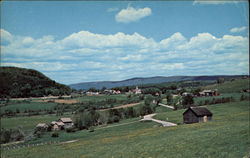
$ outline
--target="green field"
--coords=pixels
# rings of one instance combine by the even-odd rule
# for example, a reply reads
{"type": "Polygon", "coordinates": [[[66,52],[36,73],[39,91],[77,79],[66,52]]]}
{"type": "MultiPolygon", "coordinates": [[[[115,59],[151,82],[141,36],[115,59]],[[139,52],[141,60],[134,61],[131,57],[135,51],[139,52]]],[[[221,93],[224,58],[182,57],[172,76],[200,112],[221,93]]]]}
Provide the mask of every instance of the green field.
{"type": "MultiPolygon", "coordinates": [[[[183,113],[185,109],[176,110],[176,111],[160,106],[156,108],[156,119],[163,120],[179,124],[178,126],[170,127],[160,127],[160,125],[153,122],[139,122],[139,118],[124,119],[117,123],[95,127],[95,132],[90,132],[87,130],[77,131],[74,133],[68,133],[60,130],[58,139],[50,136],[52,132],[47,132],[40,138],[33,138],[24,144],[32,144],[53,141],[58,141],[63,142],[73,140],[77,140],[76,142],[65,144],[55,144],[35,146],[9,150],[2,150],[1,157],[6,158],[41,158],[45,157],[54,158],[86,158],[97,158],[95,157],[110,158],[124,157],[133,158],[142,157],[163,158],[167,157],[174,158],[194,158],[198,157],[205,158],[228,158],[249,157],[250,146],[249,123],[249,101],[240,101],[240,96],[244,93],[240,92],[248,86],[248,79],[237,79],[234,81],[226,81],[225,83],[206,86],[204,89],[218,89],[222,95],[214,97],[204,97],[194,98],[195,102],[203,101],[207,99],[212,100],[213,98],[230,97],[235,97],[234,102],[219,104],[207,105],[206,107],[213,113],[213,117],[212,121],[205,123],[183,124],[183,113]]],[[[4,128],[14,128],[21,126],[24,131],[32,131],[38,122],[43,122],[48,123],[61,117],[72,117],[72,115],[68,114],[63,116],[49,115],[45,115],[25,117],[1,118],[1,126],[4,128]]],[[[80,101],[103,100],[112,97],[117,100],[127,100],[127,95],[112,95],[110,96],[87,96],[76,98],[80,101]]],[[[32,108],[51,107],[54,105],[40,105],[40,103],[36,103],[37,107],[29,106],[25,104],[21,106],[32,108]]],[[[18,105],[12,104],[5,107],[15,109],[18,105]]],[[[142,104],[135,106],[135,109],[139,108],[142,104]]],[[[245,92],[244,95],[250,95],[245,92]]],[[[33,105],[32,101],[29,105],[33,105]]]]}
{"type": "Polygon", "coordinates": [[[205,86],[204,89],[216,89],[220,92],[218,93],[238,93],[242,91],[244,89],[249,89],[249,78],[245,78],[247,79],[236,79],[233,81],[227,81],[222,84],[216,84],[205,86]]]}
{"type": "MultiPolygon", "coordinates": [[[[47,157],[54,158],[59,157],[64,158],[73,157],[77,158],[82,157],[130,157],[158,157],[162,158],[169,157],[175,157],[179,158],[186,157],[220,157],[231,158],[247,156],[249,153],[249,104],[248,100],[243,102],[238,102],[213,105],[207,106],[214,113],[213,121],[205,123],[201,123],[182,125],[171,127],[158,127],[155,123],[147,122],[133,122],[133,119],[126,122],[131,122],[133,123],[107,128],[101,128],[94,131],[96,132],[81,131],[74,133],[62,133],[58,139],[72,140],[77,139],[78,141],[73,143],[65,144],[44,145],[40,146],[17,149],[5,151],[2,152],[2,157],[9,158],[34,158],[47,157]]],[[[177,110],[179,111],[165,112],[155,117],[163,119],[167,117],[169,121],[178,122],[182,119],[182,114],[183,110],[177,110]]]]}
{"type": "Polygon", "coordinates": [[[96,101],[100,101],[106,99],[112,99],[121,100],[125,100],[127,99],[127,95],[123,94],[119,94],[121,95],[105,95],[89,96],[85,96],[74,98],[75,99],[81,102],[88,101],[94,101],[92,100],[96,101]]]}
{"type": "Polygon", "coordinates": [[[8,129],[11,128],[21,127],[24,131],[28,131],[33,130],[38,123],[49,123],[54,120],[58,120],[61,117],[65,117],[70,116],[72,115],[55,116],[57,115],[40,115],[36,116],[32,116],[28,117],[29,116],[21,117],[17,117],[5,118],[1,118],[1,127],[4,128],[8,129]]]}
{"type": "Polygon", "coordinates": [[[57,105],[56,103],[52,103],[38,102],[32,102],[28,103],[10,103],[9,105],[1,107],[1,113],[5,111],[6,110],[12,110],[14,112],[18,109],[21,111],[19,112],[24,112],[26,110],[53,110],[56,105],[57,105]]]}

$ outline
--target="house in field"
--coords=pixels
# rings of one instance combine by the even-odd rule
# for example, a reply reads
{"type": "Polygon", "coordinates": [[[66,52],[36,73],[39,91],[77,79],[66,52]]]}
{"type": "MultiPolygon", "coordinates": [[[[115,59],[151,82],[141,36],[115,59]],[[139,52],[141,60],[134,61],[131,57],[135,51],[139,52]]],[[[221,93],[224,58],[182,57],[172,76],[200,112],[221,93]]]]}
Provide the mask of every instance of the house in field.
{"type": "Polygon", "coordinates": [[[189,123],[193,123],[206,122],[212,120],[212,117],[213,115],[207,108],[203,107],[191,107],[187,109],[183,114],[183,122],[189,124],[189,123]]]}
{"type": "Polygon", "coordinates": [[[180,95],[185,96],[193,96],[193,94],[188,92],[184,92],[180,95]]]}
{"type": "Polygon", "coordinates": [[[95,92],[87,91],[86,94],[88,96],[94,96],[99,95],[99,92],[95,92]]]}
{"type": "Polygon", "coordinates": [[[199,96],[219,96],[218,90],[204,90],[200,92],[199,91],[199,96]]]}
{"type": "Polygon", "coordinates": [[[36,130],[42,131],[46,131],[48,129],[48,125],[45,123],[38,123],[36,127],[36,130]]]}
{"type": "Polygon", "coordinates": [[[129,93],[137,94],[141,94],[142,93],[141,89],[137,88],[139,87],[137,85],[136,88],[129,91],[129,93]]]}
{"type": "Polygon", "coordinates": [[[53,121],[51,122],[52,130],[63,130],[65,125],[63,122],[59,121],[53,121]]]}
{"type": "Polygon", "coordinates": [[[73,125],[73,122],[71,118],[61,118],[56,122],[60,122],[64,124],[63,128],[64,127],[65,128],[69,128],[73,127],[74,123],[73,125]]]}

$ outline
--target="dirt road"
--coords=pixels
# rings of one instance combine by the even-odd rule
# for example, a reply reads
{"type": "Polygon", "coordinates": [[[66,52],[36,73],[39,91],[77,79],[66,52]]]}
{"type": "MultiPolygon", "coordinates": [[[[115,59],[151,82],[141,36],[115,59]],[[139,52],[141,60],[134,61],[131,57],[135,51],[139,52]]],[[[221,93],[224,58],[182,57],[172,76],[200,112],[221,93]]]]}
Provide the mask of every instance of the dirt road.
{"type": "Polygon", "coordinates": [[[153,121],[159,123],[163,125],[163,127],[174,126],[178,125],[174,123],[173,123],[160,120],[158,120],[153,118],[151,118],[157,114],[155,113],[147,115],[146,115],[143,117],[144,118],[139,121],[153,121]]]}
{"type": "Polygon", "coordinates": [[[161,106],[163,106],[171,109],[175,109],[173,108],[175,107],[167,105],[160,103],[158,104],[161,106]]]}
{"type": "Polygon", "coordinates": [[[132,107],[137,105],[141,103],[132,103],[130,104],[126,104],[115,107],[106,109],[102,109],[98,111],[104,111],[112,109],[118,109],[123,108],[132,107]]]}

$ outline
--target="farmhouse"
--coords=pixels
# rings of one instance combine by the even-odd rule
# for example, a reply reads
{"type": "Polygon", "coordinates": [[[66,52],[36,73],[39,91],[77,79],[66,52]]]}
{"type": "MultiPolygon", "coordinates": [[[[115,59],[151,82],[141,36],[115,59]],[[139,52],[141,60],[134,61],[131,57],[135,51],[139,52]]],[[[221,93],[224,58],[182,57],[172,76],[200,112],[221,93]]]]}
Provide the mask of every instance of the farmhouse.
{"type": "Polygon", "coordinates": [[[191,107],[187,109],[183,114],[183,122],[186,123],[191,123],[206,122],[212,120],[212,115],[213,115],[207,108],[203,107],[191,107]]]}
{"type": "Polygon", "coordinates": [[[65,125],[63,122],[59,121],[52,121],[51,124],[52,126],[52,130],[60,130],[64,129],[64,125],[65,125]]]}
{"type": "Polygon", "coordinates": [[[137,88],[139,87],[137,85],[136,88],[132,90],[129,91],[129,93],[140,94],[142,93],[141,89],[137,88]]]}
{"type": "Polygon", "coordinates": [[[64,128],[69,128],[73,126],[73,122],[71,118],[61,118],[56,122],[60,122],[64,124],[64,128]]]}
{"type": "Polygon", "coordinates": [[[48,127],[49,126],[45,123],[38,123],[36,127],[36,129],[40,130],[41,131],[46,131],[48,127]]]}
{"type": "Polygon", "coordinates": [[[219,94],[217,90],[204,90],[200,92],[199,91],[199,96],[218,96],[219,94]]]}

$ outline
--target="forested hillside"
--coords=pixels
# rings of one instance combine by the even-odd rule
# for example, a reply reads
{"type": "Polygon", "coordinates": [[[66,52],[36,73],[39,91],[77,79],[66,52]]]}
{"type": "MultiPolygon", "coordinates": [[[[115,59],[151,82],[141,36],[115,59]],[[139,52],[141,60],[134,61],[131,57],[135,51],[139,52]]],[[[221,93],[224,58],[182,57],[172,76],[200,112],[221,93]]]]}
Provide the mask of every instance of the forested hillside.
{"type": "Polygon", "coordinates": [[[58,83],[45,76],[45,75],[35,70],[22,68],[12,67],[0,67],[0,97],[35,97],[51,95],[57,95],[70,94],[71,89],[67,86],[58,83]]]}

